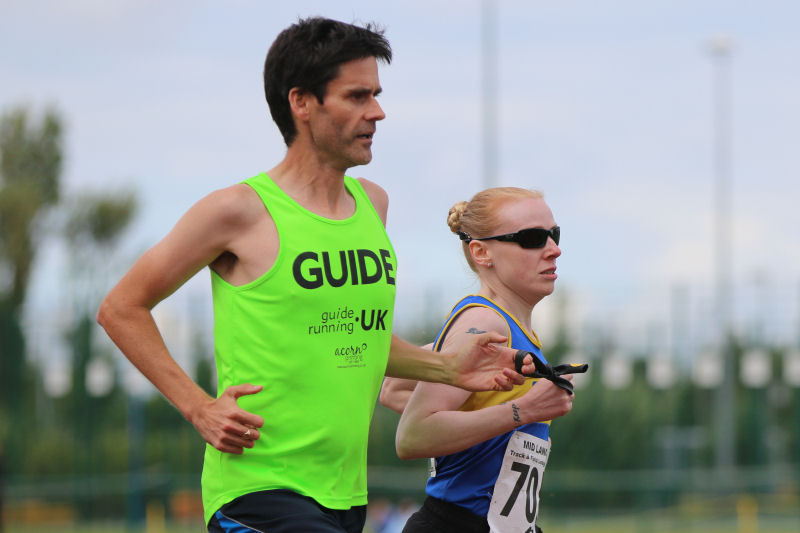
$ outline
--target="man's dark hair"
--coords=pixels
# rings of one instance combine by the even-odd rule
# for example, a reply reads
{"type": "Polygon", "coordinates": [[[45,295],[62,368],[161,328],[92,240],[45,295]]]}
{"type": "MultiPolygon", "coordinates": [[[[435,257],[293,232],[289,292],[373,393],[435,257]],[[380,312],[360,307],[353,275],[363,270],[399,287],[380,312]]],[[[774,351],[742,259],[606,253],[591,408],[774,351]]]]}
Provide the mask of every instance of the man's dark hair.
{"type": "Polygon", "coordinates": [[[289,91],[295,87],[315,95],[321,104],[325,96],[328,83],[338,75],[340,65],[348,61],[371,57],[391,63],[392,53],[388,40],[383,36],[384,30],[371,23],[361,27],[321,17],[313,17],[300,20],[280,33],[270,48],[264,66],[264,79],[265,93],[271,114],[281,133],[287,146],[291,145],[297,133],[288,101],[289,91]]]}

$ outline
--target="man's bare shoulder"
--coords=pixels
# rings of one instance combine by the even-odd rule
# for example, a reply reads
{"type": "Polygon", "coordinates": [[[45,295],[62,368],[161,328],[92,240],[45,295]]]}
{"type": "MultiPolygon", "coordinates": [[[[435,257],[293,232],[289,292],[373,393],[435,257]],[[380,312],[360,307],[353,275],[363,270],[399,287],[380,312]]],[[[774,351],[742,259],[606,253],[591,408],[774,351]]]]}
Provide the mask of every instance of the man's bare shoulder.
{"type": "Polygon", "coordinates": [[[278,234],[272,219],[258,194],[249,185],[237,184],[213,192],[198,202],[193,209],[197,209],[194,219],[202,229],[202,238],[211,241],[219,252],[209,264],[224,280],[234,285],[242,285],[259,277],[273,265],[279,249],[278,234]]]}
{"type": "Polygon", "coordinates": [[[227,226],[236,226],[249,225],[263,219],[268,214],[258,194],[248,185],[239,183],[234,185],[213,191],[198,202],[195,207],[220,224],[227,226]]]}

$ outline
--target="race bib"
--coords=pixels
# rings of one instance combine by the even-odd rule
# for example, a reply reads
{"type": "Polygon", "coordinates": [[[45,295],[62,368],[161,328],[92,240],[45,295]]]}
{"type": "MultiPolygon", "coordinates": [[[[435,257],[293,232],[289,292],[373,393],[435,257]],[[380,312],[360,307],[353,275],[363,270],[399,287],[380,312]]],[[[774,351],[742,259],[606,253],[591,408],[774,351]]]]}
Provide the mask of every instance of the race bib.
{"type": "Polygon", "coordinates": [[[516,430],[512,435],[506,448],[500,472],[496,481],[487,519],[492,532],[503,533],[533,533],[538,511],[539,491],[550,448],[549,441],[516,430]]]}

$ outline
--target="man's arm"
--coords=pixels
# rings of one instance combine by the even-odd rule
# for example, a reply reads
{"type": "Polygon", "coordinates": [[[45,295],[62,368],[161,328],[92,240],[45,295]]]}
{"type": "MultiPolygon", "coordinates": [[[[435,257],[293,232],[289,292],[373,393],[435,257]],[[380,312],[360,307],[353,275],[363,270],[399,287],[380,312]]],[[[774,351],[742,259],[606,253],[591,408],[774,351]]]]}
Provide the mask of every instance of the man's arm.
{"type": "Polygon", "coordinates": [[[122,352],[197,429],[206,441],[222,451],[241,454],[243,447],[252,447],[252,443],[259,435],[255,428],[264,424],[262,418],[240,409],[235,401],[239,396],[259,392],[262,387],[244,384],[229,388],[216,399],[211,397],[186,374],[170,355],[151,314],[151,309],[198,272],[230,249],[236,238],[257,212],[246,208],[247,191],[235,186],[211,194],[198,202],[182,217],[166,237],[143,255],[105,298],[96,318],[122,352]]]}
{"type": "MultiPolygon", "coordinates": [[[[499,345],[508,339],[504,336],[492,331],[476,335],[460,348],[458,352],[435,352],[414,346],[392,334],[392,338],[388,363],[385,376],[446,384],[470,391],[501,390],[511,390],[513,386],[524,383],[524,378],[514,370],[514,358],[516,350],[499,345]]],[[[521,371],[531,374],[535,369],[532,357],[527,355],[521,371]]]]}
{"type": "MultiPolygon", "coordinates": [[[[415,380],[387,377],[384,380],[379,396],[379,400],[382,405],[398,413],[402,414],[410,396],[418,382],[415,380]]],[[[433,342],[421,347],[430,350],[433,348],[433,342]]]]}

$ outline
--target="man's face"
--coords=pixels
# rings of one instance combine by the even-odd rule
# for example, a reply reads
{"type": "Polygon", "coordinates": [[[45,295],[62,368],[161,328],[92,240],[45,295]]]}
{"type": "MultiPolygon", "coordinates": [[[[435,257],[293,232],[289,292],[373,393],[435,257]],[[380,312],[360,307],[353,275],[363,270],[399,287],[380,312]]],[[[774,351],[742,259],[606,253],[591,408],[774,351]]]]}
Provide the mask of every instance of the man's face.
{"type": "Polygon", "coordinates": [[[386,117],[376,99],[381,90],[378,75],[377,61],[373,56],[344,63],[340,66],[338,76],[328,83],[324,101],[321,105],[314,97],[310,105],[309,124],[312,141],[319,153],[320,157],[343,171],[350,167],[369,163],[372,158],[371,147],[377,121],[386,117]]]}

